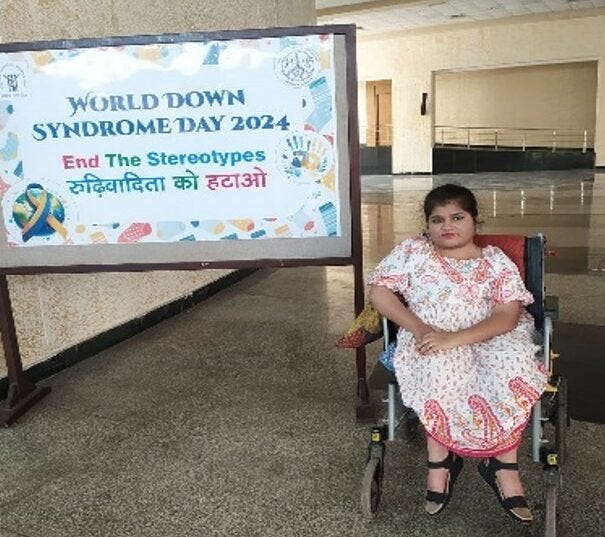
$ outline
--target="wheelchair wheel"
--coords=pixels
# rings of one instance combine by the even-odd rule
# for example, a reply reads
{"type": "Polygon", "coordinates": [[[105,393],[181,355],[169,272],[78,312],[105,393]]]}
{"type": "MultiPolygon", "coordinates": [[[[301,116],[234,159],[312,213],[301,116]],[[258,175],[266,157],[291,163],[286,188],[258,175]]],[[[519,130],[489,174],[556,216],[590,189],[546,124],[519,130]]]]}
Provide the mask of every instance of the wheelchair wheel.
{"type": "Polygon", "coordinates": [[[377,456],[373,456],[369,460],[366,466],[362,480],[361,495],[361,509],[364,517],[370,519],[374,517],[378,510],[380,502],[382,490],[383,468],[383,459],[377,456]]]}
{"type": "Polygon", "coordinates": [[[545,502],[544,525],[544,537],[556,537],[557,533],[557,503],[559,488],[559,469],[556,467],[545,469],[544,478],[544,498],[545,502]]]}
{"type": "Polygon", "coordinates": [[[555,425],[555,438],[557,455],[559,464],[564,464],[566,457],[566,433],[570,423],[568,414],[567,395],[567,380],[563,377],[559,378],[555,410],[556,414],[555,425]]]}
{"type": "Polygon", "coordinates": [[[404,432],[405,436],[408,441],[413,441],[417,438],[418,434],[418,430],[420,425],[420,421],[415,413],[411,412],[411,414],[406,418],[404,426],[404,432]]]}

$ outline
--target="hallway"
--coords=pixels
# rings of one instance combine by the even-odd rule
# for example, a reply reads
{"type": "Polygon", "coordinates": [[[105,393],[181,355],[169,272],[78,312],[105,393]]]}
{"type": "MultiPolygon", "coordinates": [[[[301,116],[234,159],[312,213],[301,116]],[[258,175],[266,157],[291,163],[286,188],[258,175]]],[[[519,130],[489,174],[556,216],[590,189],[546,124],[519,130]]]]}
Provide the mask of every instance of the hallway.
{"type": "MultiPolygon", "coordinates": [[[[541,536],[541,470],[526,457],[521,462],[529,501],[539,521],[526,530],[508,520],[469,460],[446,512],[434,520],[424,514],[425,453],[421,442],[398,441],[388,447],[384,497],[379,516],[368,524],[359,511],[359,489],[369,435],[368,426],[354,423],[354,353],[335,349],[334,342],[352,321],[353,281],[350,267],[309,267],[260,271],[198,305],[43,382],[54,390],[10,429],[0,431],[0,537],[310,536],[335,537],[447,536],[470,537],[541,536]]],[[[368,271],[398,241],[422,228],[421,201],[432,185],[457,181],[478,193],[484,233],[544,233],[556,255],[547,260],[547,293],[559,296],[560,320],[555,328],[556,350],[561,351],[561,368],[569,377],[573,421],[561,499],[560,537],[596,537],[603,534],[601,516],[605,511],[602,482],[605,466],[601,453],[605,440],[603,400],[596,383],[603,378],[605,271],[605,174],[581,171],[461,176],[384,176],[363,178],[364,259],[368,271]]],[[[377,343],[370,348],[370,364],[378,352],[377,343]]]]}

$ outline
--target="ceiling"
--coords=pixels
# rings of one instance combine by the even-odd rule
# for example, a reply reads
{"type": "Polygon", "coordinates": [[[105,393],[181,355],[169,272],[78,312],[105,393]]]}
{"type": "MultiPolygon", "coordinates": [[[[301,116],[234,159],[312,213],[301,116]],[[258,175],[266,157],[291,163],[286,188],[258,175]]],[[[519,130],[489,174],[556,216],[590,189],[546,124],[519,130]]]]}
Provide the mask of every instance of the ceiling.
{"type": "Polygon", "coordinates": [[[605,0],[425,0],[421,1],[417,0],[316,0],[318,24],[357,24],[360,36],[392,32],[499,19],[520,16],[569,12],[570,16],[575,11],[579,15],[594,9],[605,8],[605,0]]]}

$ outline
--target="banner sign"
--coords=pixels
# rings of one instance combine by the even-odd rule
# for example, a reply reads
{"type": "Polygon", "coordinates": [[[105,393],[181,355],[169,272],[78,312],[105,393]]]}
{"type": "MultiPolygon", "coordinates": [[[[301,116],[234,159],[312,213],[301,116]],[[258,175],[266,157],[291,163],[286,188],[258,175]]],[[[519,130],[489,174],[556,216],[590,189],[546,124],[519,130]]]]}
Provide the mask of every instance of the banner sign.
{"type": "Polygon", "coordinates": [[[21,249],[52,246],[115,245],[126,243],[164,243],[337,237],[342,236],[336,106],[334,35],[326,34],[199,42],[179,42],[7,52],[0,53],[0,192],[2,225],[7,247],[21,249]]]}

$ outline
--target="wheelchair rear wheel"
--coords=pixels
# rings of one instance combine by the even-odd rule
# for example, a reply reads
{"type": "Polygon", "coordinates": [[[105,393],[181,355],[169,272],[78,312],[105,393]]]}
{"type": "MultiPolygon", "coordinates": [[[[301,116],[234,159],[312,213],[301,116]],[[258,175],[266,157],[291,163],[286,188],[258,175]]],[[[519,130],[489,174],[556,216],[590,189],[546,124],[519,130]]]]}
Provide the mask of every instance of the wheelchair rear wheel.
{"type": "Polygon", "coordinates": [[[544,537],[556,537],[557,533],[557,502],[559,490],[560,476],[558,467],[553,467],[545,470],[544,475],[544,499],[545,503],[544,526],[544,537]]]}
{"type": "Polygon", "coordinates": [[[406,418],[404,426],[404,432],[405,436],[408,441],[414,441],[418,437],[420,424],[420,420],[414,412],[411,412],[406,418]]]}
{"type": "Polygon", "coordinates": [[[379,507],[382,491],[383,469],[383,458],[376,456],[372,456],[367,463],[362,480],[361,495],[361,508],[363,516],[367,518],[373,518],[376,514],[379,507]]]}
{"type": "Polygon", "coordinates": [[[555,410],[556,414],[555,423],[555,441],[559,464],[564,464],[566,457],[566,443],[567,429],[570,425],[568,413],[567,396],[567,380],[563,377],[559,377],[555,410]]]}

